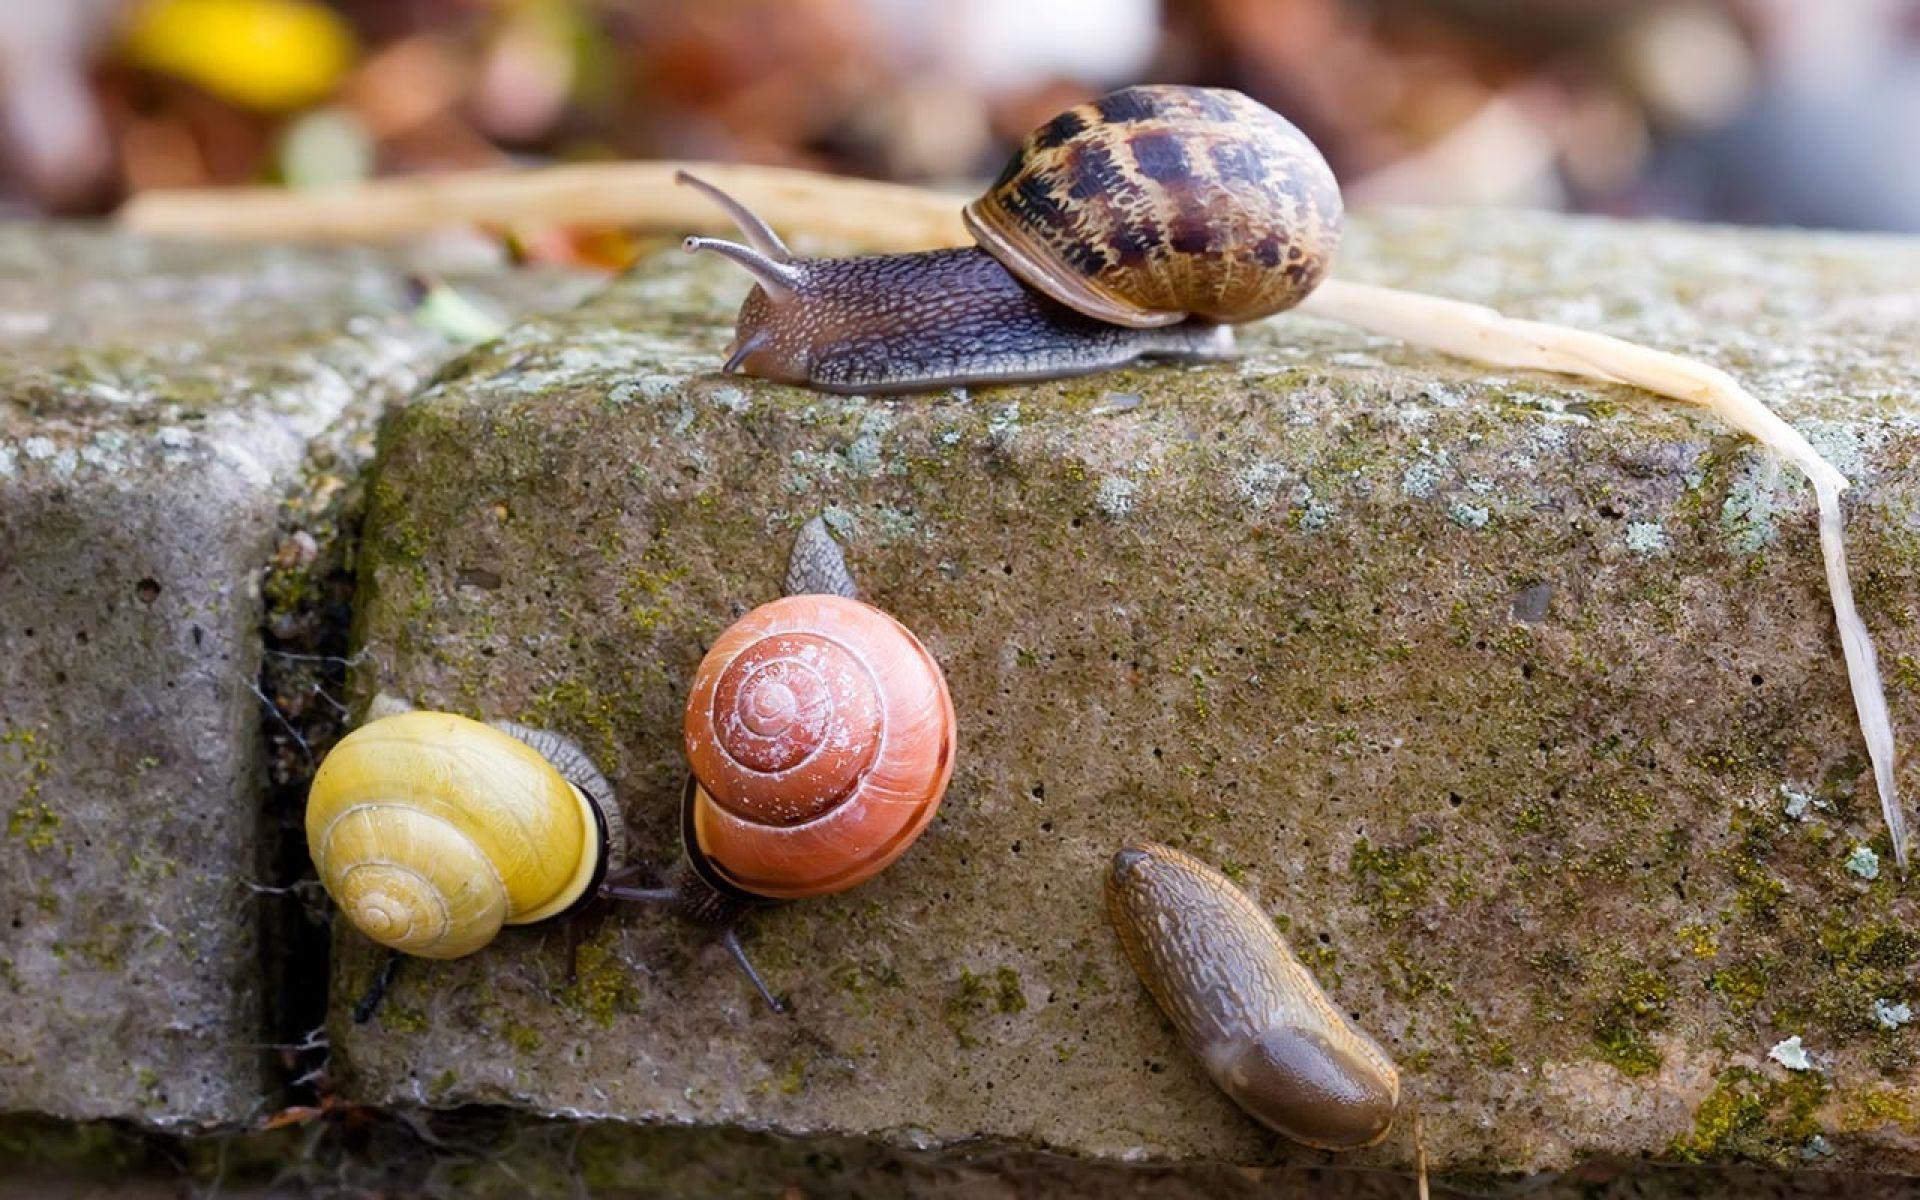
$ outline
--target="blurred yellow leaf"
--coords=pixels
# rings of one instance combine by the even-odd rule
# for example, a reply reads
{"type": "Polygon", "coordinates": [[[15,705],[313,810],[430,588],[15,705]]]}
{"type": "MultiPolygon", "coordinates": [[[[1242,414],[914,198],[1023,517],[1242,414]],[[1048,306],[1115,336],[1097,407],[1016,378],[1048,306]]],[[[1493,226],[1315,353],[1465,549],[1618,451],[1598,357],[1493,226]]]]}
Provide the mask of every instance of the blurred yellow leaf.
{"type": "Polygon", "coordinates": [[[126,45],[129,61],[139,66],[183,78],[224,99],[255,109],[286,110],[324,98],[339,82],[355,54],[352,34],[338,15],[312,0],[141,0],[130,17],[126,45]]]}

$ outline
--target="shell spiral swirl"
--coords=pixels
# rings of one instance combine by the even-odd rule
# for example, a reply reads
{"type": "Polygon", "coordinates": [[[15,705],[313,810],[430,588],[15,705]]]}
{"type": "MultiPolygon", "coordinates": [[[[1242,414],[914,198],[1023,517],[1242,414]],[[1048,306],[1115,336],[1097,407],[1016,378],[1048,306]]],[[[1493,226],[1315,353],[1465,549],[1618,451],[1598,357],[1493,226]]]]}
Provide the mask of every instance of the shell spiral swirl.
{"type": "Polygon", "coordinates": [[[1314,289],[1329,269],[1340,235],[1344,209],[1335,176],[1311,141],[1283,117],[1235,90],[1167,85],[1128,87],[1064,112],[1028,135],[993,186],[964,210],[966,225],[985,249],[1029,286],[1095,319],[1138,329],[1173,324],[1190,316],[1222,324],[1254,320],[1292,307],[1314,289]]]}
{"type": "Polygon", "coordinates": [[[906,849],[932,818],[952,772],[954,715],[943,676],[925,646],[893,618],[862,602],[834,594],[785,597],[754,610],[721,635],[697,670],[684,724],[685,748],[696,783],[687,849],[697,864],[731,888],[770,899],[791,899],[845,890],[873,876],[906,849]]]}
{"type": "Polygon", "coordinates": [[[585,892],[605,852],[600,828],[587,798],[533,748],[500,730],[450,713],[415,711],[373,720],[342,739],[315,774],[305,819],[309,848],[323,884],[347,919],[372,940],[409,954],[433,958],[463,957],[491,941],[503,924],[528,924],[565,911],[585,892]]]}

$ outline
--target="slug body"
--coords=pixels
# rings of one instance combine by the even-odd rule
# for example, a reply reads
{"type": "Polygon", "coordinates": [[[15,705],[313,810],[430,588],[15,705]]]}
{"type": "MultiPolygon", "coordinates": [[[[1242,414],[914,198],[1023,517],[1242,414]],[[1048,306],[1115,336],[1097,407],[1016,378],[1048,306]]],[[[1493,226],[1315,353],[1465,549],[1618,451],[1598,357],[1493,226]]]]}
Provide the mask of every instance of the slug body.
{"type": "Polygon", "coordinates": [[[624,851],[624,829],[609,785],[575,744],[556,734],[509,723],[489,725],[447,712],[403,711],[371,721],[341,739],[315,773],[305,817],[309,848],[323,884],[347,919],[371,939],[407,955],[453,959],[490,943],[503,924],[529,924],[566,914],[591,898],[601,878],[624,851]]]}
{"type": "Polygon", "coordinates": [[[1228,1096],[1262,1124],[1306,1145],[1337,1151],[1378,1144],[1390,1131],[1399,1099],[1399,1073],[1385,1052],[1333,1004],[1279,934],[1271,918],[1227,878],[1187,854],[1153,843],[1129,843],[1113,857],[1105,888],[1107,913],[1135,970],[1178,1031],[1181,1041],[1228,1096]]]}
{"type": "Polygon", "coordinates": [[[1309,140],[1279,115],[1235,91],[1172,86],[1131,87],[1065,112],[1031,134],[987,193],[968,205],[963,217],[982,247],[842,259],[797,259],[762,220],[712,186],[682,173],[680,181],[700,189],[733,216],[747,244],[690,237],[687,249],[723,253],[759,281],[742,306],[726,370],[837,392],[915,391],[965,384],[1048,379],[1122,366],[1146,358],[1209,361],[1233,356],[1231,323],[1261,318],[1299,303],[1326,274],[1338,244],[1343,210],[1335,177],[1309,140]]]}

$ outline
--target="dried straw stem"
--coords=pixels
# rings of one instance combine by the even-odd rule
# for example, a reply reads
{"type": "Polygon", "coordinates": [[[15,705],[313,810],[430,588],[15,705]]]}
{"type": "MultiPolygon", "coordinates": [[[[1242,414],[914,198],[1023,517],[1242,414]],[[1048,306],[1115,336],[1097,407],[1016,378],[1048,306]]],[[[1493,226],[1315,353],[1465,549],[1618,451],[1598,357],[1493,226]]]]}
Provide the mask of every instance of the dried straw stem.
{"type": "Polygon", "coordinates": [[[1552,324],[1510,318],[1483,306],[1387,288],[1328,280],[1296,310],[1475,361],[1502,367],[1534,369],[1636,386],[1660,396],[1705,407],[1803,470],[1815,489],[1827,583],[1859,723],[1867,747],[1884,816],[1898,866],[1904,873],[1907,863],[1906,825],[1894,782],[1896,752],[1890,716],[1871,638],[1856,608],[1845,555],[1839,494],[1849,482],[1796,431],[1717,367],[1615,338],[1552,324]]]}
{"type": "Polygon", "coordinates": [[[621,226],[642,231],[730,233],[733,226],[708,198],[673,183],[677,171],[692,170],[748,204],[782,232],[801,232],[873,250],[893,251],[969,245],[957,198],[921,188],[836,177],[786,168],[686,162],[637,162],[564,166],[529,170],[489,170],[382,179],[338,188],[302,192],[276,188],[155,190],[136,195],[117,214],[124,227],[141,234],[233,241],[392,241],[466,223],[506,228],[523,225],[621,226]]]}

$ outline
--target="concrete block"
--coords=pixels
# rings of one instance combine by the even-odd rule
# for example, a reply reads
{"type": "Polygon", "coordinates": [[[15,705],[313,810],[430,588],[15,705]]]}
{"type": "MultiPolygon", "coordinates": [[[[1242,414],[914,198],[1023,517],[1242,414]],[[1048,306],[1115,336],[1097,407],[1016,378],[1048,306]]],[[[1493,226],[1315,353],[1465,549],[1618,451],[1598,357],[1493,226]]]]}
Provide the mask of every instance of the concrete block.
{"type": "MultiPolygon", "coordinates": [[[[1551,1171],[1590,1154],[1916,1171],[1914,981],[1920,954],[1913,887],[1892,871],[1826,600],[1807,487],[1712,418],[1623,389],[1478,369],[1296,317],[1245,332],[1245,361],[909,398],[842,399],[715,374],[745,282],[719,265],[665,255],[582,309],[521,326],[388,415],[372,491],[359,604],[360,692],[548,725],[580,739],[619,788],[636,846],[664,871],[676,857],[680,705],[703,646],[740,612],[777,594],[792,532],[825,512],[868,595],[919,633],[946,668],[961,726],[957,773],[942,815],[900,863],[856,892],[759,914],[746,942],[795,1015],[771,1016],[702,934],[650,911],[602,907],[567,927],[512,930],[471,959],[407,964],[377,1021],[356,1027],[345,1015],[380,960],[351,932],[338,933],[332,1033],[349,1096],[379,1105],[502,1104],[536,1112],[954,1145],[980,1139],[1104,1160],[1315,1162],[1247,1121],[1181,1052],[1103,920],[1101,871],[1122,838],[1148,836],[1190,849],[1245,882],[1336,997],[1398,1060],[1441,1170],[1551,1171]],[[1811,1066],[1791,1070],[1769,1051],[1797,1036],[1811,1066]]],[[[1702,357],[1739,375],[1851,474],[1848,544],[1904,737],[1920,729],[1919,243],[1503,215],[1407,214],[1357,222],[1339,271],[1610,331],[1702,357]]],[[[1403,1167],[1414,1157],[1408,1120],[1384,1145],[1342,1161],[1403,1167]]]]}

